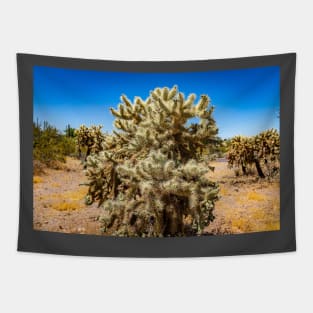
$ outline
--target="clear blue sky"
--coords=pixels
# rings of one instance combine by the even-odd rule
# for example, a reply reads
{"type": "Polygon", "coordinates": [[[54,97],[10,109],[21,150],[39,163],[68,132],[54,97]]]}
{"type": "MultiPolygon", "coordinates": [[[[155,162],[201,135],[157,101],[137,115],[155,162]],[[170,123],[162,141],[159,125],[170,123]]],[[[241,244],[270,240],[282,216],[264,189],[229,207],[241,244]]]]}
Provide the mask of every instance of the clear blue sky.
{"type": "Polygon", "coordinates": [[[76,128],[81,125],[102,124],[105,131],[111,132],[113,128],[113,118],[108,107],[116,108],[120,101],[121,94],[125,94],[131,101],[137,95],[144,99],[149,96],[149,91],[156,87],[160,87],[177,85],[180,91],[187,95],[194,92],[198,97],[203,93],[209,95],[215,108],[214,114],[219,130],[219,135],[224,139],[238,134],[245,135],[253,135],[266,129],[273,128],[279,129],[279,121],[278,117],[280,98],[280,75],[278,66],[236,70],[224,70],[200,72],[172,73],[135,73],[77,70],[34,66],[34,120],[46,121],[63,131],[67,123],[76,128]]]}

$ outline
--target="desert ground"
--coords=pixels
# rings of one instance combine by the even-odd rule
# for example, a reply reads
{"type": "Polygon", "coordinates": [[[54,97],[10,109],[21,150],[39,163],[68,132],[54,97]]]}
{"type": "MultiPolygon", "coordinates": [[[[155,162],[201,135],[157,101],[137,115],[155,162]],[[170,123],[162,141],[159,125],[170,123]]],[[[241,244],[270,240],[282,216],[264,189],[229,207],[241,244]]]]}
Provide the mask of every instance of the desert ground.
{"type": "MultiPolygon", "coordinates": [[[[220,197],[215,206],[215,220],[204,230],[209,234],[218,235],[280,230],[279,180],[258,179],[255,175],[245,176],[236,176],[233,169],[229,169],[226,160],[222,159],[209,164],[215,167],[215,171],[207,173],[209,178],[219,183],[220,187],[220,197]]],[[[88,187],[80,184],[87,181],[82,169],[82,162],[76,159],[68,158],[66,164],[60,169],[44,169],[44,173],[34,176],[34,197],[33,226],[35,230],[68,233],[90,234],[101,235],[99,217],[102,209],[95,204],[87,206],[84,201],[88,187]]]]}
{"type": "Polygon", "coordinates": [[[102,210],[96,206],[98,204],[86,205],[84,200],[88,187],[81,184],[87,181],[83,171],[83,165],[78,159],[67,158],[66,164],[60,169],[44,169],[44,173],[38,176],[34,176],[33,180],[34,186],[34,198],[33,225],[34,229],[38,230],[67,233],[96,234],[101,235],[100,225],[98,218],[102,210]]]}
{"type": "Polygon", "coordinates": [[[211,163],[215,168],[214,172],[209,172],[208,175],[211,179],[219,183],[220,189],[220,199],[216,202],[215,211],[215,220],[207,227],[206,232],[214,234],[233,234],[266,231],[274,231],[280,229],[280,190],[279,177],[274,180],[260,179],[256,175],[246,176],[236,176],[233,169],[228,168],[226,160],[211,163]]]}

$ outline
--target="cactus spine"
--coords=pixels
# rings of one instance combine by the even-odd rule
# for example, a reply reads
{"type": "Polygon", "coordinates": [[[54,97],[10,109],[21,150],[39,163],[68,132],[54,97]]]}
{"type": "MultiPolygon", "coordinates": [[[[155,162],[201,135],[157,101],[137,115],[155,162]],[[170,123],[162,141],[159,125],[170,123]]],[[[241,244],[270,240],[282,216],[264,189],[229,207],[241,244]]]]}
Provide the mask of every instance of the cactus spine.
{"type": "Polygon", "coordinates": [[[118,236],[138,236],[142,237],[179,236],[195,234],[202,234],[203,230],[214,218],[213,211],[218,192],[218,185],[207,178],[208,166],[201,153],[202,149],[212,144],[216,144],[218,130],[212,116],[213,110],[208,96],[202,95],[197,104],[194,103],[196,97],[193,93],[186,98],[175,85],[171,90],[166,87],[154,89],[146,100],[136,97],[133,103],[123,94],[117,110],[111,107],[111,111],[115,118],[114,124],[117,130],[111,136],[106,136],[102,144],[103,150],[98,153],[90,155],[87,159],[86,174],[89,180],[89,188],[88,199],[90,203],[96,201],[104,207],[104,213],[101,219],[104,232],[118,236]],[[199,119],[199,123],[188,125],[187,121],[195,117],[199,119]]]}

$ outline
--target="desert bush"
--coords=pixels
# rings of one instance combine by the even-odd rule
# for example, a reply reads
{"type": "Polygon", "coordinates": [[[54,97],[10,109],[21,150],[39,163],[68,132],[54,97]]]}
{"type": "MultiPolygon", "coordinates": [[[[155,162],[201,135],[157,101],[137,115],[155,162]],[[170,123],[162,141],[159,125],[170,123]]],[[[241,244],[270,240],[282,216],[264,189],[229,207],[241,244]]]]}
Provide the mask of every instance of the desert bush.
{"type": "Polygon", "coordinates": [[[214,218],[213,211],[218,192],[218,185],[207,178],[208,167],[201,150],[210,145],[216,144],[218,130],[212,116],[213,110],[208,96],[202,95],[198,103],[194,104],[196,96],[192,94],[186,98],[175,86],[170,91],[167,87],[154,89],[146,100],[136,97],[133,103],[123,94],[117,110],[110,109],[115,118],[114,124],[117,129],[112,135],[106,136],[103,142],[103,151],[90,155],[87,159],[87,165],[86,174],[89,179],[89,190],[86,201],[90,203],[96,201],[105,208],[101,219],[103,231],[116,236],[134,236],[147,237],[176,236],[202,234],[203,230],[214,218]],[[189,120],[196,117],[201,121],[197,124],[188,124],[189,120]]]}
{"type": "Polygon", "coordinates": [[[230,141],[229,139],[223,139],[219,137],[216,143],[217,144],[211,145],[211,147],[209,149],[209,154],[216,157],[217,158],[224,158],[227,154],[228,149],[229,151],[230,141]]]}
{"type": "Polygon", "coordinates": [[[33,158],[47,165],[52,161],[56,160],[64,162],[65,158],[65,154],[62,148],[62,143],[61,135],[56,128],[52,126],[45,121],[43,127],[38,124],[34,124],[33,131],[33,158]]]}
{"type": "Polygon", "coordinates": [[[76,131],[74,127],[73,129],[69,123],[66,127],[66,130],[65,128],[64,132],[67,138],[68,137],[75,137],[75,133],[76,131]]]}
{"type": "Polygon", "coordinates": [[[33,123],[33,155],[34,165],[36,165],[36,170],[41,171],[42,165],[50,167],[54,167],[57,162],[65,162],[65,157],[75,153],[75,141],[72,137],[67,137],[58,131],[56,128],[45,121],[42,126],[39,122],[33,123]]]}

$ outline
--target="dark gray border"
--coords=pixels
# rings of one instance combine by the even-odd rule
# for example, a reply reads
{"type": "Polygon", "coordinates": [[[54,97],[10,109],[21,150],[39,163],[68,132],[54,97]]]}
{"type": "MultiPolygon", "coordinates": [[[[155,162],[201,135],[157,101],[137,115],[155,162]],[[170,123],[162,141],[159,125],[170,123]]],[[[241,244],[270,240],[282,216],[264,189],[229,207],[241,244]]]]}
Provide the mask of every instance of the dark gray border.
{"type": "Polygon", "coordinates": [[[18,251],[49,253],[71,255],[122,257],[196,257],[234,255],[267,253],[296,251],[295,229],[294,184],[294,96],[296,57],[295,53],[287,54],[219,60],[146,62],[134,61],[105,61],[44,56],[27,54],[17,54],[18,83],[19,88],[20,128],[20,211],[19,224],[18,251]],[[266,66],[280,66],[281,87],[280,96],[281,104],[280,108],[281,160],[281,231],[253,233],[238,235],[211,236],[176,238],[124,238],[86,235],[66,234],[33,230],[33,194],[32,171],[32,133],[33,111],[33,79],[32,68],[36,65],[77,69],[99,70],[131,72],[182,72],[250,68],[266,66]]]}

